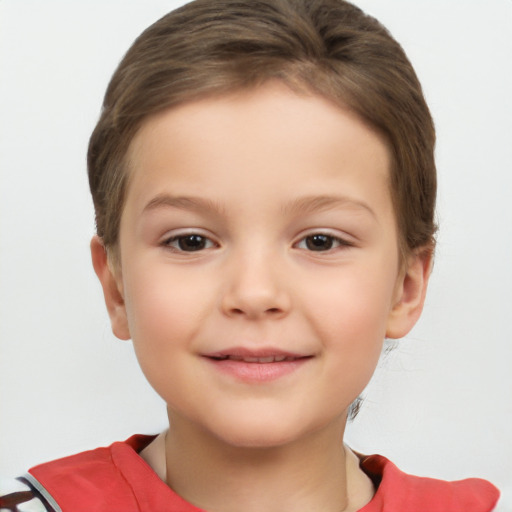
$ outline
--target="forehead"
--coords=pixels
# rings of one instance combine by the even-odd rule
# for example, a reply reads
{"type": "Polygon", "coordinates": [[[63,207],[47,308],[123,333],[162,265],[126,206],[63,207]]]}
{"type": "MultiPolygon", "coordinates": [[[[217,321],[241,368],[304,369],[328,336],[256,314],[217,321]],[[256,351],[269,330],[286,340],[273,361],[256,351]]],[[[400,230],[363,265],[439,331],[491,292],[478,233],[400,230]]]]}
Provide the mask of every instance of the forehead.
{"type": "Polygon", "coordinates": [[[283,191],[281,185],[284,179],[291,199],[296,195],[325,194],[331,192],[334,185],[338,186],[340,175],[345,175],[345,191],[349,192],[355,181],[363,182],[367,185],[387,192],[389,179],[390,155],[385,140],[354,113],[320,96],[297,94],[282,84],[271,83],[259,88],[186,103],[147,118],[134,138],[128,151],[129,173],[128,198],[140,202],[151,200],[165,180],[169,187],[177,190],[186,185],[188,193],[204,193],[208,190],[220,196],[236,187],[254,192],[250,197],[257,199],[256,191],[266,197],[272,196],[276,190],[283,191]],[[323,182],[325,190],[310,190],[314,180],[316,188],[323,182]],[[268,188],[260,186],[263,179],[268,188]]]}

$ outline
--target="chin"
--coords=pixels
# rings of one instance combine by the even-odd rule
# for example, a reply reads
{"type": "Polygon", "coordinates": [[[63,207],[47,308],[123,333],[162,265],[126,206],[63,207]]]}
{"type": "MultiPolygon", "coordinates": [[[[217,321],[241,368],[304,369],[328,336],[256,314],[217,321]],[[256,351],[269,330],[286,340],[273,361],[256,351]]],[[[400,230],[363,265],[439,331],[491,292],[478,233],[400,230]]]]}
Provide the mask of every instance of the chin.
{"type": "Polygon", "coordinates": [[[321,426],[316,426],[311,425],[310,428],[305,427],[300,421],[283,421],[283,418],[276,418],[272,420],[265,421],[265,419],[252,417],[249,421],[237,422],[231,422],[226,425],[218,425],[211,430],[220,441],[235,448],[260,449],[267,449],[283,447],[294,443],[303,439],[313,432],[321,429],[321,426]],[[300,429],[296,426],[301,425],[300,429]]]}
{"type": "Polygon", "coordinates": [[[279,448],[290,444],[301,436],[289,435],[270,433],[254,432],[252,436],[250,432],[245,432],[241,433],[237,433],[220,437],[221,441],[235,448],[244,449],[261,449],[259,450],[279,448]]]}

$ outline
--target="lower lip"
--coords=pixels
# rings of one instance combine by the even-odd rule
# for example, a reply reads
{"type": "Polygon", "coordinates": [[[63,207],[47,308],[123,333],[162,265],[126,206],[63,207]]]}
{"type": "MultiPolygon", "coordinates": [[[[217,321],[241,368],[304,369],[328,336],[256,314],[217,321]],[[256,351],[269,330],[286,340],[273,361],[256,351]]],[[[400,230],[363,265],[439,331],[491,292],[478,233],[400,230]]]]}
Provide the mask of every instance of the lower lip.
{"type": "Polygon", "coordinates": [[[279,379],[296,371],[306,363],[310,358],[305,357],[296,360],[267,363],[250,363],[242,361],[238,361],[229,359],[219,360],[208,358],[207,359],[218,371],[231,376],[241,381],[253,383],[261,383],[274,381],[279,379]]]}

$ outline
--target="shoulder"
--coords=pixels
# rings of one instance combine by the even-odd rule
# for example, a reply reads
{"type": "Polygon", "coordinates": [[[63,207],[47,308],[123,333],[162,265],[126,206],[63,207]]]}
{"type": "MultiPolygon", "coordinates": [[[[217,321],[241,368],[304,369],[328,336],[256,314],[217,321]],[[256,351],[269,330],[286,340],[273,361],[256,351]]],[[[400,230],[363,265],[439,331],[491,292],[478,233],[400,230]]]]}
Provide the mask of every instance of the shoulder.
{"type": "MultiPolygon", "coordinates": [[[[154,440],[156,436],[148,436],[136,435],[127,440],[53,461],[31,468],[27,477],[50,500],[55,504],[55,508],[45,509],[40,512],[106,512],[129,511],[187,512],[202,512],[188,503],[170,489],[145,460],[140,456],[140,452],[154,440]]],[[[25,512],[22,508],[4,510],[0,508],[0,512],[25,512]]],[[[28,508],[26,512],[35,512],[28,508]]]]}
{"type": "MultiPolygon", "coordinates": [[[[126,477],[127,472],[137,474],[150,471],[145,462],[138,456],[138,452],[153,439],[153,436],[134,436],[124,442],[118,442],[111,445],[80,453],[42,464],[31,468],[23,480],[39,493],[54,508],[42,508],[41,511],[57,511],[89,512],[93,510],[139,510],[133,491],[126,477]]],[[[6,510],[20,512],[26,510],[19,507],[6,510]]],[[[34,509],[26,509],[30,512],[34,509]]]]}
{"type": "Polygon", "coordinates": [[[374,499],[360,512],[395,511],[425,510],[429,512],[491,512],[494,508],[499,497],[499,491],[490,483],[481,479],[473,478],[451,482],[429,478],[410,475],[403,472],[387,459],[379,455],[374,455],[366,457],[362,456],[360,464],[363,470],[372,480],[377,489],[374,499]],[[381,504],[380,508],[376,508],[381,504]]]}
{"type": "Polygon", "coordinates": [[[0,478],[0,510],[4,511],[23,512],[60,512],[59,508],[54,508],[37,489],[26,477],[12,479],[0,478]]]}

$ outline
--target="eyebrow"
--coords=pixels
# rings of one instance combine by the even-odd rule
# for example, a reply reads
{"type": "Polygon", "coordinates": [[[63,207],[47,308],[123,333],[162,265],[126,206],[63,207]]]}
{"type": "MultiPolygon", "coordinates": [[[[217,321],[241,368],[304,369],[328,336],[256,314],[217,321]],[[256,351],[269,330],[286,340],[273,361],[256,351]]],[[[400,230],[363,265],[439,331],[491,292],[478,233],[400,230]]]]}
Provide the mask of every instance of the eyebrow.
{"type": "Polygon", "coordinates": [[[211,212],[212,211],[221,212],[223,209],[221,205],[209,199],[190,196],[174,196],[167,194],[159,194],[147,203],[143,209],[143,212],[155,210],[164,207],[168,207],[186,210],[196,211],[200,212],[205,211],[211,212]]]}
{"type": "MultiPolygon", "coordinates": [[[[292,214],[307,214],[339,207],[347,208],[345,207],[360,209],[369,213],[377,220],[377,216],[372,208],[364,202],[344,196],[336,196],[324,195],[320,196],[309,196],[298,198],[282,208],[283,215],[292,214]]],[[[216,202],[209,199],[191,196],[175,196],[167,194],[159,194],[147,203],[143,210],[145,212],[167,207],[200,212],[212,212],[221,213],[225,210],[221,205],[216,202]]]]}
{"type": "Polygon", "coordinates": [[[283,208],[283,213],[286,214],[290,213],[297,214],[306,214],[341,207],[357,208],[358,209],[365,210],[373,216],[377,220],[377,216],[373,209],[365,202],[352,198],[344,196],[339,196],[323,195],[321,196],[307,196],[295,200],[283,208]]]}

